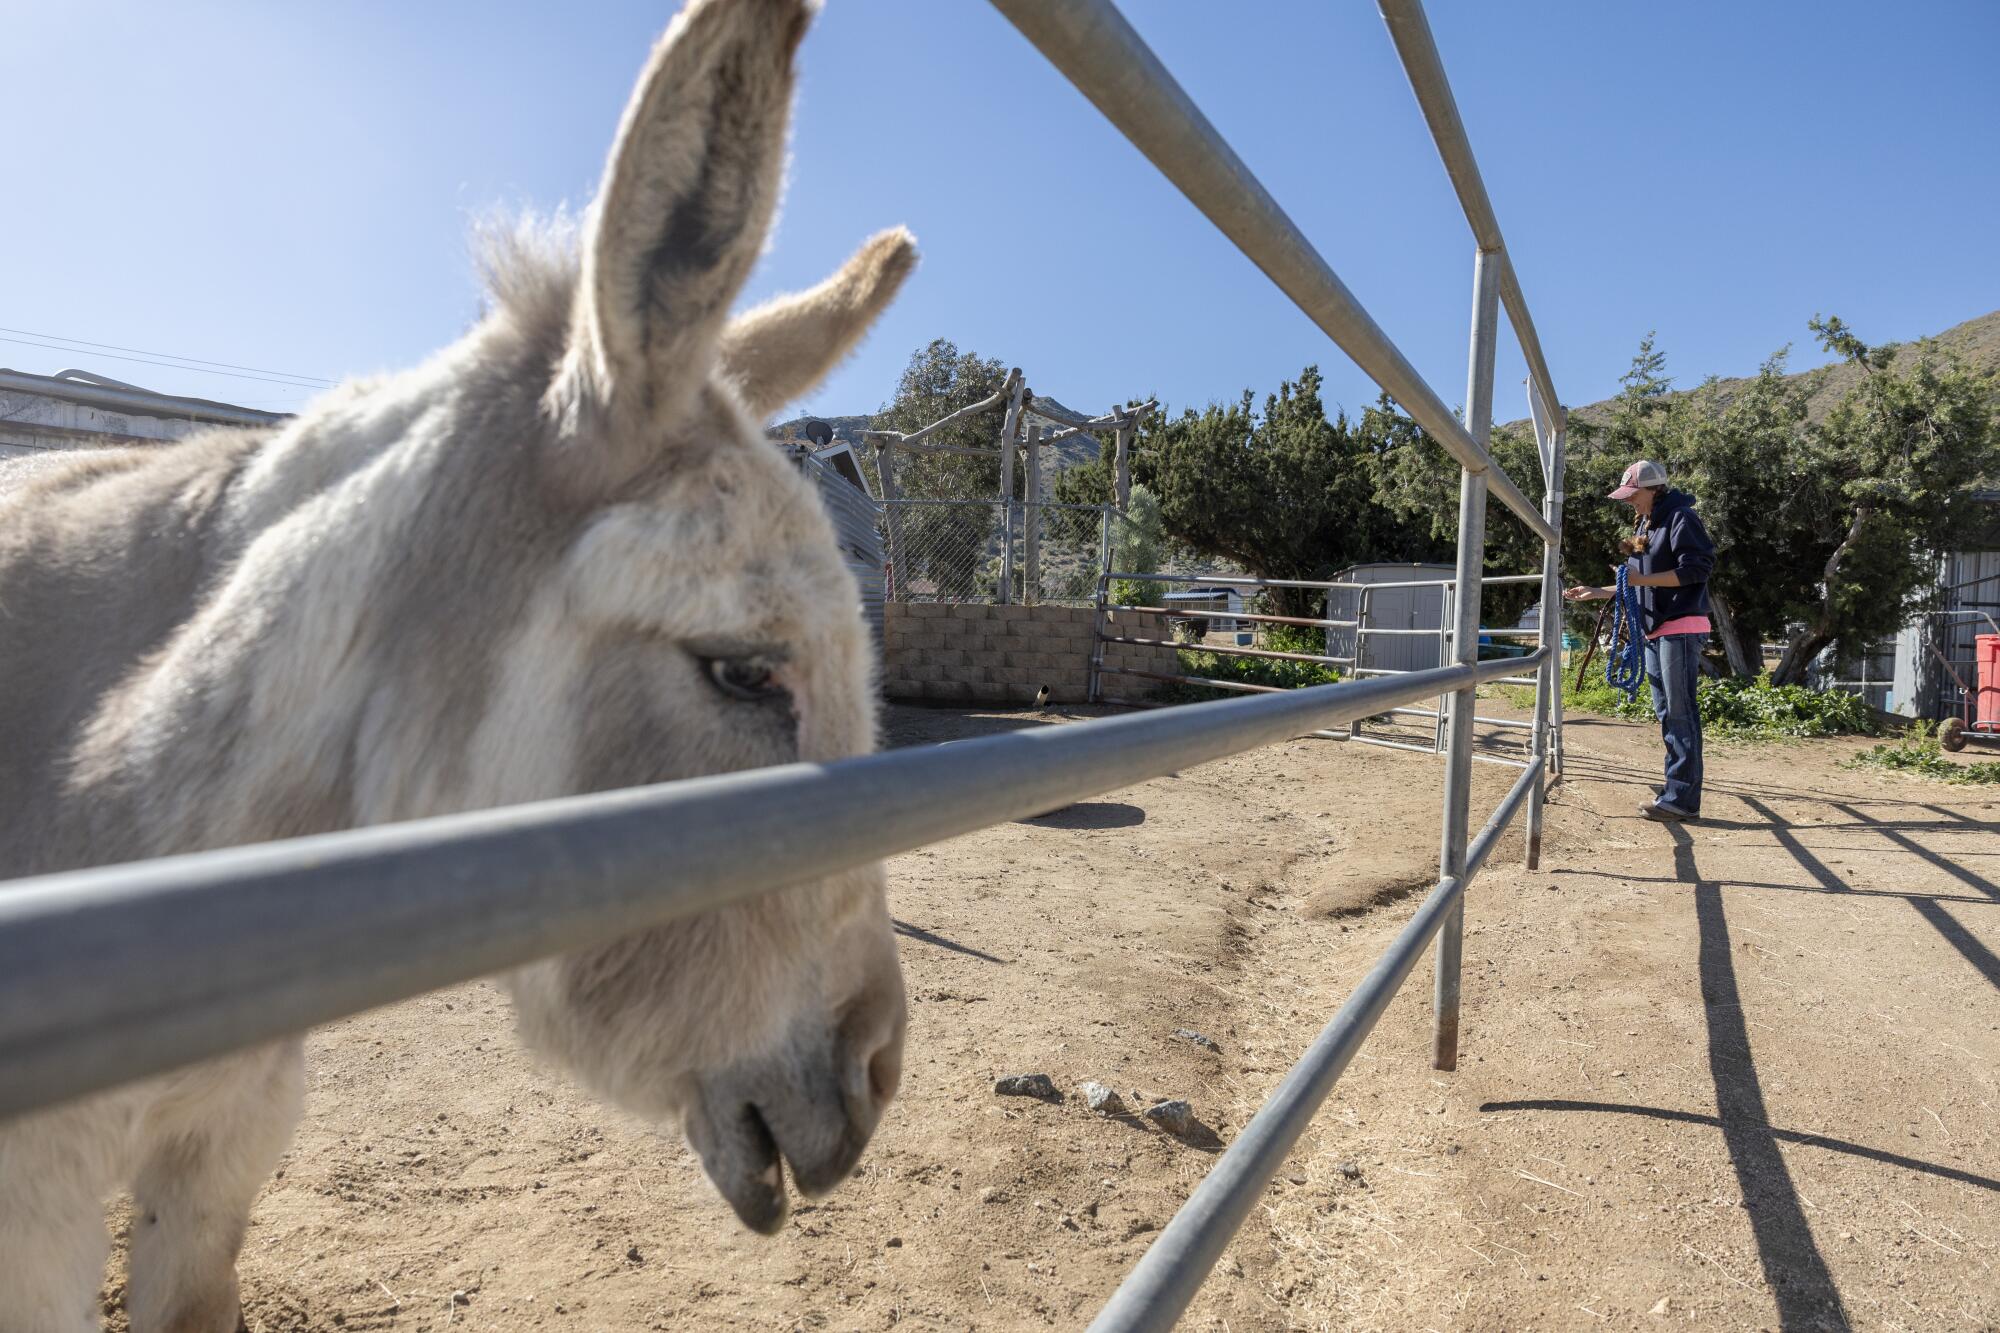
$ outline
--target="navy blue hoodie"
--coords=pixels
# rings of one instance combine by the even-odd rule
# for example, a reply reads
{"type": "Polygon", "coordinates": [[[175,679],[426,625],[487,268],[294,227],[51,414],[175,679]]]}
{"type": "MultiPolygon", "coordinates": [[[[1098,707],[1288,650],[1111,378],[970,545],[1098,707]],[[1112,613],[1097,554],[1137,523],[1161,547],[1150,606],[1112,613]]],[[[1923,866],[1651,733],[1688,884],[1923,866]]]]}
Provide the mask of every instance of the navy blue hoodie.
{"type": "Polygon", "coordinates": [[[1707,582],[1714,565],[1714,545],[1693,508],[1693,498],[1685,493],[1671,490],[1660,493],[1640,530],[1649,542],[1645,552],[1627,559],[1630,572],[1650,574],[1677,571],[1680,587],[1636,587],[1646,634],[1651,635],[1664,623],[1686,616],[1706,616],[1710,611],[1707,582]]]}

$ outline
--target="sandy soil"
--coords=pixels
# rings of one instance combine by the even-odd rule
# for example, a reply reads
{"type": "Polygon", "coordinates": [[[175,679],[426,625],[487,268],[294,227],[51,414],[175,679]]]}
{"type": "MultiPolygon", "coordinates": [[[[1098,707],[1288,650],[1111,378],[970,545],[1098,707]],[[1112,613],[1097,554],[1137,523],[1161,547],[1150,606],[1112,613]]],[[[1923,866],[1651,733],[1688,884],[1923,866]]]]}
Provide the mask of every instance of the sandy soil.
{"type": "MultiPolygon", "coordinates": [[[[1637,818],[1658,749],[1641,727],[1585,720],[1570,729],[1570,777],[1555,794],[1543,870],[1523,871],[1518,834],[1503,845],[1469,901],[1464,1059],[1454,1075],[1428,1068],[1427,964],[1392,1006],[1183,1324],[1190,1328],[2000,1328],[2000,808],[1982,793],[1839,768],[1853,742],[1711,749],[1707,820],[1683,833],[1637,818]]],[[[252,1330],[1081,1327],[1214,1158],[1143,1123],[992,1093],[996,1074],[1045,1071],[1066,1089],[1093,1078],[1140,1097],[1185,1096],[1220,1141],[1231,1138],[1400,925],[1432,878],[1441,765],[1432,757],[1300,740],[898,859],[891,878],[913,1008],[904,1092],[856,1179],[767,1242],[740,1231],[677,1142],[597,1107],[522,1055],[497,990],[472,984],[339,1024],[312,1039],[309,1110],[292,1153],[259,1202],[242,1266],[252,1330]],[[1218,1053],[1173,1036],[1182,1027],[1209,1035],[1218,1053]]],[[[897,710],[892,743],[918,744],[1065,717],[897,710]]],[[[1480,765],[1474,802],[1490,808],[1512,773],[1480,765]]]]}

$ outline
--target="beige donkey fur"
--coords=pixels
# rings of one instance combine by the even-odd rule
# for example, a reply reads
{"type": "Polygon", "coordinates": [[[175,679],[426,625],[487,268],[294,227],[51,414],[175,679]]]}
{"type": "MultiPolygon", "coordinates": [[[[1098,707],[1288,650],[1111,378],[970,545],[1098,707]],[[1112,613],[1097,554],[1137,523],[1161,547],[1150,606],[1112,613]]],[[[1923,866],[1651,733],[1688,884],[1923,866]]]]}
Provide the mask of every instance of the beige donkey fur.
{"type": "MultiPolygon", "coordinates": [[[[0,786],[0,875],[25,875],[793,761],[834,760],[873,748],[872,660],[854,586],[812,489],[761,436],[761,416],[814,384],[884,309],[915,260],[906,232],[876,236],[827,284],[730,321],[728,312],[764,242],[778,190],[796,47],[810,14],[804,0],[693,0],[660,41],[624,117],[600,195],[575,240],[523,228],[489,257],[492,310],[470,334],[415,371],[335,391],[277,430],[209,434],[167,447],[81,454],[0,468],[0,786]]],[[[781,1158],[803,1191],[828,1190],[851,1169],[899,1081],[905,1003],[879,868],[867,868],[526,968],[508,978],[524,1038],[605,1097],[647,1118],[678,1119],[718,1188],[749,1226],[773,1231],[788,1210],[781,1158]]],[[[302,1046],[294,1039],[0,1124],[0,1330],[94,1328],[108,1194],[129,1186],[135,1201],[128,1303],[134,1329],[227,1333],[240,1317],[234,1266],[252,1198],[286,1144],[300,1106],[302,1046]]]]}

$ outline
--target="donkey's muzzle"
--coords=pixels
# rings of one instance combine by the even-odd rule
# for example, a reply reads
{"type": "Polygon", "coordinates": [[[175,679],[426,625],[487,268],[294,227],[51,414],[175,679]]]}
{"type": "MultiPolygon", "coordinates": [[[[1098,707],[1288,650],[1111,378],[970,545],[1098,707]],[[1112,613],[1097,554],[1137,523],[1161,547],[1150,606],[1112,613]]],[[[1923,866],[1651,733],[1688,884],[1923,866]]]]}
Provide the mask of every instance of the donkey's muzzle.
{"type": "Polygon", "coordinates": [[[765,1235],[777,1232],[790,1216],[784,1167],[799,1190],[809,1197],[826,1193],[851,1174],[893,1094],[899,1077],[903,1028],[898,1021],[890,1032],[857,1042],[853,1035],[825,1030],[797,1030],[779,1051],[698,1080],[698,1096],[686,1114],[685,1133],[709,1177],[746,1226],[765,1235]]]}

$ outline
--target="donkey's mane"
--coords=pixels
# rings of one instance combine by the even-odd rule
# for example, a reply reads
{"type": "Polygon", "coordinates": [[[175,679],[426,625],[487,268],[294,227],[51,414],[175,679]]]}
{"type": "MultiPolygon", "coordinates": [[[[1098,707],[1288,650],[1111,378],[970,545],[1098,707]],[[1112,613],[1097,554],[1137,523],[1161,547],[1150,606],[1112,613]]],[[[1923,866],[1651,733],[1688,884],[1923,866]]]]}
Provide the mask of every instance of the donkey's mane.
{"type": "Polygon", "coordinates": [[[562,337],[566,331],[579,278],[581,222],[574,214],[564,210],[549,214],[526,213],[491,216],[475,224],[472,236],[473,259],[487,297],[486,316],[502,318],[530,340],[562,337]]]}

